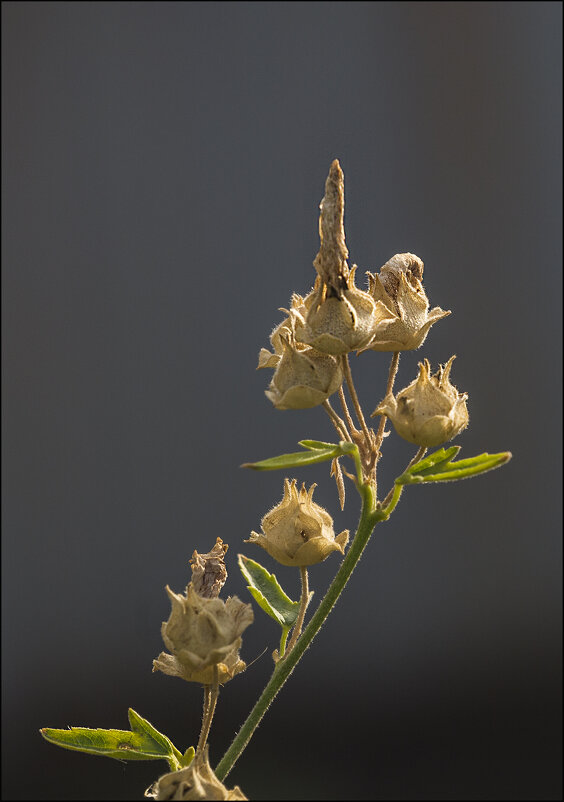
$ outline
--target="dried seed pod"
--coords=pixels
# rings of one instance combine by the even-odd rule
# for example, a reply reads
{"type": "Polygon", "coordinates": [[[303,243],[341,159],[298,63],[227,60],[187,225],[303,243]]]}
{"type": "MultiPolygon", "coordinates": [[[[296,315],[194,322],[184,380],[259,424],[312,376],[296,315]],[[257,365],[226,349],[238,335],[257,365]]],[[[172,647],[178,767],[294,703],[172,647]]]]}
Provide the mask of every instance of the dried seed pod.
{"type": "Polygon", "coordinates": [[[219,683],[224,683],[245,669],[246,665],[239,657],[239,650],[242,642],[241,634],[252,622],[254,617],[251,605],[243,603],[236,597],[229,597],[226,602],[218,598],[202,598],[189,583],[186,595],[176,594],[167,585],[166,590],[171,601],[172,609],[168,621],[162,624],[161,632],[164,643],[171,653],[162,652],[153,663],[153,671],[159,670],[166,674],[207,685],[213,684],[213,667],[217,665],[219,672],[219,683]]]}
{"type": "Polygon", "coordinates": [[[380,270],[380,275],[367,272],[369,279],[369,292],[375,302],[383,303],[388,310],[394,314],[394,319],[379,328],[372,340],[363,350],[388,351],[412,350],[421,347],[432,324],[451,313],[436,307],[429,311],[429,302],[422,283],[424,264],[420,258],[410,252],[393,256],[380,270]]]}
{"type": "Polygon", "coordinates": [[[349,538],[348,529],[335,536],[332,518],[326,510],[312,501],[315,484],[307,492],[304,484],[298,492],[296,480],[285,479],[283,500],[264,516],[261,522],[262,533],[252,532],[250,538],[244,542],[254,543],[265,549],[274,559],[286,566],[308,566],[324,561],[334,550],[343,554],[349,538]]]}
{"type": "Polygon", "coordinates": [[[445,366],[440,366],[436,374],[430,376],[430,365],[427,359],[420,363],[418,377],[407,387],[398,393],[396,397],[392,394],[386,397],[373,413],[387,416],[391,421],[397,433],[406,440],[419,446],[432,447],[440,445],[453,438],[467,427],[469,419],[466,405],[467,393],[460,394],[450,381],[450,370],[455,357],[452,356],[445,366]]]}
{"type": "Polygon", "coordinates": [[[320,353],[311,348],[297,345],[292,337],[280,334],[283,352],[268,389],[264,392],[277,409],[301,409],[314,407],[321,404],[341,386],[343,379],[342,369],[333,357],[320,353]]]}
{"type": "Polygon", "coordinates": [[[160,802],[188,802],[192,800],[218,800],[223,801],[248,800],[238,786],[229,790],[220,782],[209,764],[208,747],[206,746],[202,752],[196,756],[187,768],[162,775],[145,793],[146,797],[154,798],[160,802]]]}
{"type": "Polygon", "coordinates": [[[294,321],[295,338],[297,342],[307,344],[321,352],[334,355],[345,354],[367,347],[377,334],[393,321],[397,317],[383,303],[374,301],[370,294],[357,288],[354,279],[357,265],[353,265],[340,296],[328,296],[324,285],[318,280],[315,288],[304,300],[302,308],[292,308],[290,312],[294,321]]]}

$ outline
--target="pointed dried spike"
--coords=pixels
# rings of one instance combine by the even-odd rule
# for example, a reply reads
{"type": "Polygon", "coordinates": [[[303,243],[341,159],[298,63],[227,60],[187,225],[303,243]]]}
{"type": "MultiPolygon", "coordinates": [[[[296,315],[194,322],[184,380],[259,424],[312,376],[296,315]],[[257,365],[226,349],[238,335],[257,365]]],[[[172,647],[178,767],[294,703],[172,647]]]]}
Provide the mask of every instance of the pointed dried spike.
{"type": "Polygon", "coordinates": [[[346,261],[348,257],[348,250],[345,243],[344,222],[344,175],[338,160],[332,162],[325,186],[325,193],[320,205],[319,231],[320,241],[320,249],[314,261],[314,266],[325,287],[330,287],[338,297],[342,297],[343,292],[347,285],[349,270],[346,261]]]}
{"type": "Polygon", "coordinates": [[[341,467],[338,458],[334,458],[332,462],[330,475],[334,477],[337,485],[340,507],[342,511],[344,509],[345,501],[345,487],[341,467]]]}

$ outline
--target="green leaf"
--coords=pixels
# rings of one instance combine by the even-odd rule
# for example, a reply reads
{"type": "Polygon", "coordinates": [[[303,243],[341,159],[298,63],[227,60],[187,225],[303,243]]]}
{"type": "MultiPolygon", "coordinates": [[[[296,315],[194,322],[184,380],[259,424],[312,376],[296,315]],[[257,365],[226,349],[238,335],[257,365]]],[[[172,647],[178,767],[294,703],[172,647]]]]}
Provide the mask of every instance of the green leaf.
{"type": "Polygon", "coordinates": [[[338,447],[337,444],[314,440],[301,440],[298,444],[305,448],[309,450],[315,450],[331,448],[332,449],[338,447]]]}
{"type": "Polygon", "coordinates": [[[306,440],[300,442],[308,450],[278,456],[253,463],[246,463],[241,466],[257,470],[272,470],[306,466],[327,461],[346,454],[354,455],[358,448],[353,444],[343,441],[338,444],[327,444],[317,441],[306,440]]]}
{"type": "Polygon", "coordinates": [[[168,737],[161,733],[147,720],[143,718],[130,707],[128,710],[128,718],[132,732],[136,732],[146,736],[158,744],[179,762],[182,760],[182,754],[173,744],[168,737]]]}
{"type": "Polygon", "coordinates": [[[411,466],[406,473],[421,475],[430,472],[436,472],[437,467],[444,463],[448,462],[458,454],[461,448],[460,446],[453,446],[445,450],[446,449],[442,448],[411,466]]]}
{"type": "Polygon", "coordinates": [[[168,761],[173,771],[180,767],[183,756],[167,737],[154,728],[151,724],[136,713],[133,709],[129,709],[128,714],[131,727],[131,731],[112,729],[93,729],[77,727],[63,729],[41,728],[40,733],[48,742],[66,749],[122,760],[152,760],[163,759],[168,761]]]}
{"type": "Polygon", "coordinates": [[[117,759],[136,760],[168,759],[171,754],[152,740],[141,735],[130,731],[111,729],[93,729],[73,727],[69,729],[58,729],[44,728],[40,730],[43,737],[49,742],[64,748],[117,759]]]}
{"type": "Polygon", "coordinates": [[[484,453],[471,458],[452,462],[452,457],[457,455],[461,447],[453,446],[447,450],[441,449],[428,457],[412,466],[396,480],[396,484],[414,484],[444,481],[454,481],[475,476],[500,467],[511,459],[512,455],[508,452],[493,454],[484,453]]]}
{"type": "Polygon", "coordinates": [[[292,601],[283,590],[279,584],[274,574],[270,574],[263,566],[239,553],[238,558],[239,566],[245,580],[249,583],[248,588],[260,607],[284,629],[288,629],[294,625],[297,618],[300,603],[292,601]]]}

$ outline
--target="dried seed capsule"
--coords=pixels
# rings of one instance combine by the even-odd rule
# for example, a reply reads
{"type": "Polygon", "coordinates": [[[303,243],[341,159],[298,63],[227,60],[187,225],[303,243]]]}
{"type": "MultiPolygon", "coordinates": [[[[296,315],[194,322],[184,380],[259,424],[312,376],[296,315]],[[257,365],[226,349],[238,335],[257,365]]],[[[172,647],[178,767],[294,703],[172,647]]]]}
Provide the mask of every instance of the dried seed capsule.
{"type": "Polygon", "coordinates": [[[292,308],[290,312],[294,319],[295,337],[297,342],[308,344],[320,352],[334,355],[345,354],[367,347],[380,331],[385,329],[397,317],[382,302],[373,300],[370,294],[357,288],[354,282],[356,264],[350,271],[339,296],[328,294],[326,286],[318,280],[314,289],[304,300],[302,309],[292,308]]]}
{"type": "Polygon", "coordinates": [[[202,753],[197,755],[187,768],[162,775],[145,793],[145,797],[150,797],[162,802],[166,800],[184,802],[191,800],[224,800],[228,802],[232,800],[248,800],[238,786],[230,790],[221,783],[213,771],[209,763],[208,750],[207,745],[202,753]]]}
{"type": "Polygon", "coordinates": [[[333,357],[318,352],[313,349],[297,345],[291,336],[280,333],[283,352],[269,387],[265,393],[277,409],[301,409],[314,407],[321,404],[341,386],[343,379],[342,369],[333,357]]]}
{"type": "Polygon", "coordinates": [[[412,350],[421,347],[432,324],[451,313],[436,307],[429,311],[429,303],[422,282],[424,264],[420,258],[410,252],[393,256],[380,270],[380,275],[368,273],[369,281],[369,292],[375,302],[383,303],[388,310],[394,313],[395,318],[379,328],[372,340],[363,350],[388,351],[412,350]]]}
{"type": "Polygon", "coordinates": [[[460,394],[450,381],[449,377],[454,355],[445,366],[440,366],[436,374],[430,376],[430,365],[427,359],[420,363],[418,377],[407,387],[398,393],[396,397],[392,394],[386,397],[372,414],[386,415],[391,421],[397,433],[409,442],[420,446],[431,447],[441,445],[459,434],[468,424],[469,419],[466,405],[467,393],[460,394]]]}
{"type": "Polygon", "coordinates": [[[308,566],[324,561],[334,550],[343,554],[349,538],[348,529],[335,536],[332,518],[326,510],[312,501],[315,484],[307,492],[304,484],[298,492],[296,480],[285,479],[284,493],[282,501],[262,518],[261,525],[263,533],[252,532],[248,542],[257,544],[266,550],[274,559],[286,566],[308,566]]]}
{"type": "Polygon", "coordinates": [[[239,650],[242,642],[241,634],[252,622],[254,617],[251,605],[243,603],[236,597],[229,597],[226,602],[218,598],[205,598],[199,595],[190,582],[187,588],[186,596],[174,593],[170,588],[166,587],[172,606],[171,614],[167,622],[163,622],[161,632],[164,643],[171,653],[162,652],[153,663],[153,671],[159,670],[166,674],[207,685],[211,685],[213,681],[213,666],[217,664],[219,671],[219,683],[224,683],[245,669],[246,665],[239,657],[239,650]]]}

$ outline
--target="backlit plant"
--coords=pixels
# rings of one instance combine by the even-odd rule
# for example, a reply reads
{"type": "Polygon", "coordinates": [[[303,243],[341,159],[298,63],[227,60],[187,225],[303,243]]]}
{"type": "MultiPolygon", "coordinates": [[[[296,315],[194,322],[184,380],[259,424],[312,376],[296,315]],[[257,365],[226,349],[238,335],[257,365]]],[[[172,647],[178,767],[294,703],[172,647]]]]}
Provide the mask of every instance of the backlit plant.
{"type": "MultiPolygon", "coordinates": [[[[246,800],[239,786],[229,790],[224,782],[274,698],[315,637],[349,579],[376,525],[389,519],[408,485],[453,481],[474,476],[504,465],[512,456],[507,452],[457,459],[461,446],[442,447],[468,426],[467,394],[457,391],[450,378],[454,355],[432,373],[428,359],[420,361],[418,375],[407,387],[393,394],[400,353],[421,347],[434,324],[451,313],[430,305],[423,284],[423,261],[412,253],[395,254],[376,274],[367,273],[367,289],[357,287],[357,266],[348,267],[344,227],[344,177],[338,161],[333,161],[326,183],[319,224],[320,249],[313,263],[317,274],[313,288],[304,296],[293,293],[284,319],[269,336],[272,350],[260,349],[258,368],[274,370],[266,395],[277,410],[322,407],[337,433],[337,442],[301,440],[300,451],[244,465],[255,470],[289,470],[329,461],[342,510],[345,504],[345,479],[361,496],[361,513],[356,532],[349,545],[349,530],[335,534],[332,516],[313,500],[314,484],[309,489],[286,476],[282,500],[261,518],[261,532],[252,532],[246,543],[260,546],[276,562],[299,569],[302,596],[295,602],[284,592],[275,575],[252,558],[239,554],[238,563],[254,602],[281,626],[271,678],[224,756],[214,770],[210,765],[207,742],[221,687],[247,668],[240,656],[243,632],[254,620],[253,608],[236,597],[219,598],[227,576],[224,558],[227,547],[219,538],[207,554],[194,553],[191,561],[192,577],[183,595],[166,588],[173,609],[161,632],[166,649],[153,662],[153,669],[203,687],[203,719],[196,746],[182,751],[133,710],[129,710],[130,730],[73,728],[40,730],[45,740],[65,748],[125,760],[166,760],[170,769],[144,793],[158,800],[246,800]],[[391,353],[386,393],[371,415],[380,419],[374,430],[359,403],[348,356],[369,351],[391,353]],[[419,448],[388,492],[381,495],[376,478],[388,419],[398,435],[419,448]],[[342,561],[327,592],[306,625],[310,596],[308,568],[334,554],[342,561]],[[341,408],[339,414],[328,399],[336,394],[341,408]]],[[[381,360],[383,356],[362,356],[363,361],[381,360]]]]}

